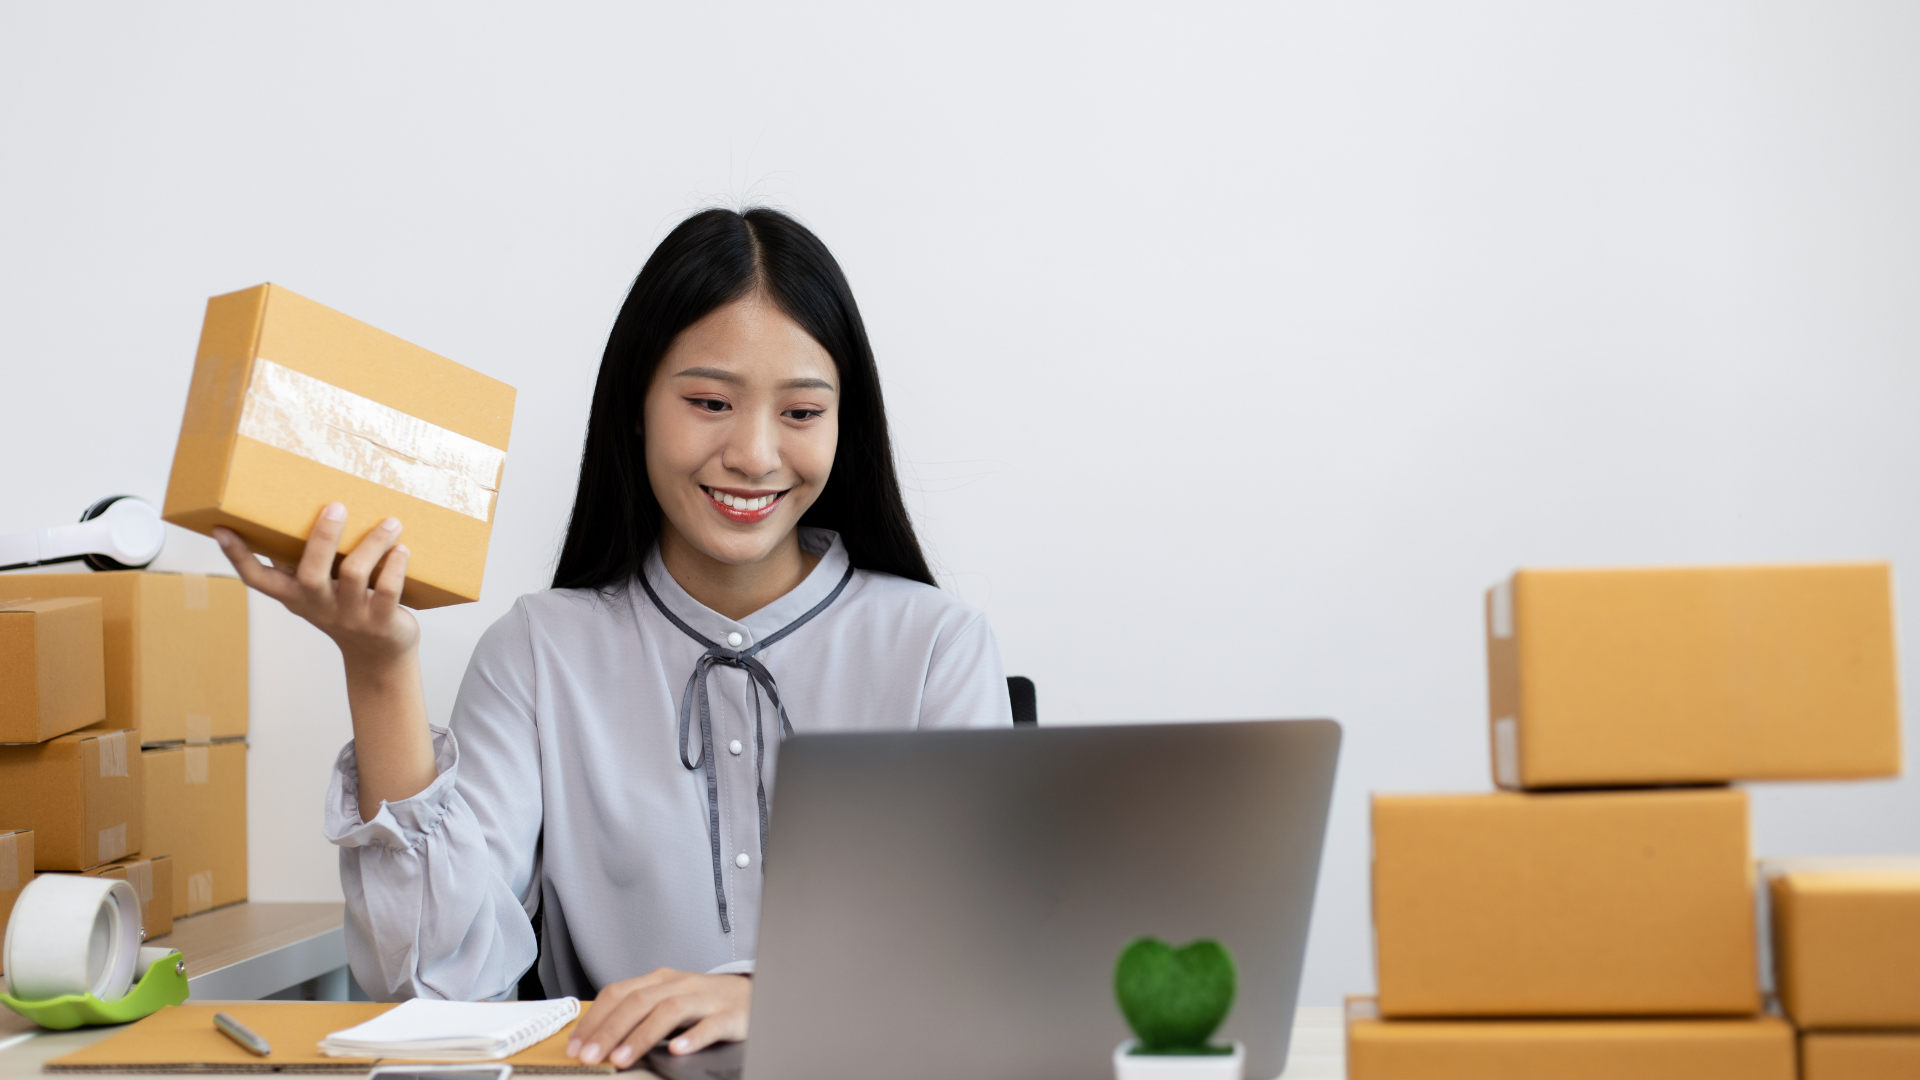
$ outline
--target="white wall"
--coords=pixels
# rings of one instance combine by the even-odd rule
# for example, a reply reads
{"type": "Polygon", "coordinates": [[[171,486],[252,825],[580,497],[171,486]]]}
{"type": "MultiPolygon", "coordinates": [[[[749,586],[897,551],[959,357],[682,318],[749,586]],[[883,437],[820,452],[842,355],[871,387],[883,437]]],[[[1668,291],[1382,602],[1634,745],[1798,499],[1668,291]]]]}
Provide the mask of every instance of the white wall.
{"type": "MultiPolygon", "coordinates": [[[[1235,5],[773,4],[550,6],[12,5],[0,19],[0,531],[62,521],[110,491],[162,497],[205,297],[270,279],[518,386],[521,398],[482,603],[424,614],[429,705],[444,717],[473,640],[517,595],[543,586],[564,520],[598,351],[631,275],[674,221],[709,202],[769,201],[815,225],[849,270],[880,354],[914,512],[946,585],[991,614],[1010,670],[1036,677],[1046,722],[1331,714],[1349,732],[1306,986],[1311,1003],[1370,986],[1364,800],[1370,790],[1484,789],[1481,589],[1514,566],[1894,558],[1906,613],[1920,600],[1920,302],[1920,7],[1895,3],[1404,3],[1235,5]]],[[[318,834],[324,775],[348,731],[339,663],[318,633],[260,602],[253,606],[252,894],[264,900],[337,897],[333,856],[318,834]]],[[[1920,783],[1907,781],[1760,791],[1757,842],[1771,853],[1920,850],[1920,783]]],[[[212,542],[175,530],[161,567],[219,569],[212,542]]]]}

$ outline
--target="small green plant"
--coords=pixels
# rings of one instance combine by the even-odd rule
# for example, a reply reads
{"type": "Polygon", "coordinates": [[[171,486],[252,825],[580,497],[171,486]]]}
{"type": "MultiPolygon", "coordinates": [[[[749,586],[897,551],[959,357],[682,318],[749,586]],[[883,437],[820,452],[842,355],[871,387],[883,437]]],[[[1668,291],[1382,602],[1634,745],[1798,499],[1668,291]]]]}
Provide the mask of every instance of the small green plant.
{"type": "Polygon", "coordinates": [[[1137,1039],[1133,1054],[1156,1055],[1227,1055],[1233,1048],[1210,1045],[1208,1040],[1228,1015],[1236,993],[1237,972],[1229,952],[1215,940],[1200,939],[1176,950],[1158,939],[1143,937],[1131,941],[1119,955],[1114,974],[1114,988],[1119,1007],[1137,1039]]]}

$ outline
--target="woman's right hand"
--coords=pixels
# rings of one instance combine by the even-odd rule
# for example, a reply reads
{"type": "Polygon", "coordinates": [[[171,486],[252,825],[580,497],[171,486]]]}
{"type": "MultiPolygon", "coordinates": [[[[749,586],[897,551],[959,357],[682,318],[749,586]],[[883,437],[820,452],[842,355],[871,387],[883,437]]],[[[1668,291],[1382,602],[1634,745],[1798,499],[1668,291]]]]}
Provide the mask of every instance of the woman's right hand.
{"type": "Polygon", "coordinates": [[[347,518],[347,508],[335,502],[321,511],[297,567],[263,566],[241,537],[226,528],[215,528],[214,537],[242,580],[250,587],[274,599],[327,634],[339,646],[345,662],[348,697],[353,722],[358,806],[362,821],[373,821],[383,802],[404,800],[424,790],[439,774],[427,720],[418,653],[420,628],[415,615],[399,603],[408,563],[408,548],[397,543],[402,523],[391,517],[377,526],[334,569],[334,560],[347,518]]]}
{"type": "Polygon", "coordinates": [[[341,562],[336,579],[333,565],[347,517],[347,507],[337,502],[325,506],[314,525],[298,567],[263,566],[241,537],[224,527],[215,527],[214,537],[243,581],[314,625],[337,643],[351,668],[362,665],[379,666],[399,660],[416,649],[420,634],[416,617],[398,604],[410,552],[398,542],[402,524],[392,517],[373,528],[341,562]],[[385,563],[375,580],[369,580],[384,555],[385,563]]]}

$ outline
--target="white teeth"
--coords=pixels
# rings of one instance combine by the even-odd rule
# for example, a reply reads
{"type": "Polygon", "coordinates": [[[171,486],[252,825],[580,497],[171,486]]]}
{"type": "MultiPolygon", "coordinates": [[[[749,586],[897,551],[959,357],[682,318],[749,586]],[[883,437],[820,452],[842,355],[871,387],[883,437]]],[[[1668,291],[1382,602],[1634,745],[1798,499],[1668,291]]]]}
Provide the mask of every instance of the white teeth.
{"type": "Polygon", "coordinates": [[[712,498],[723,505],[741,512],[754,512],[771,505],[778,497],[778,493],[749,499],[745,499],[715,490],[708,491],[712,498]]]}

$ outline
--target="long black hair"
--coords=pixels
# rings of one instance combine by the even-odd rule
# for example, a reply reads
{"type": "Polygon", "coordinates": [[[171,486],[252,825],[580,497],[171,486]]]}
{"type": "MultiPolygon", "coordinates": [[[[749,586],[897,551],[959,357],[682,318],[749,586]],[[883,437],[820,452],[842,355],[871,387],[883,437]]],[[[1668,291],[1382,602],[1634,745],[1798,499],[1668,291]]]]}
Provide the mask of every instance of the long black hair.
{"type": "Polygon", "coordinates": [[[861,317],[842,269],[821,241],[804,226],[774,209],[756,208],[743,212],[709,209],[684,220],[659,245],[640,272],[611,330],[594,391],[575,501],[552,583],[555,588],[617,589],[638,572],[661,532],[662,512],[649,482],[641,427],[644,399],[659,361],[682,330],[723,305],[761,290],[831,355],[841,380],[838,444],[828,482],[800,523],[838,531],[854,567],[935,584],[903,503],[895,470],[877,368],[861,317]]]}

